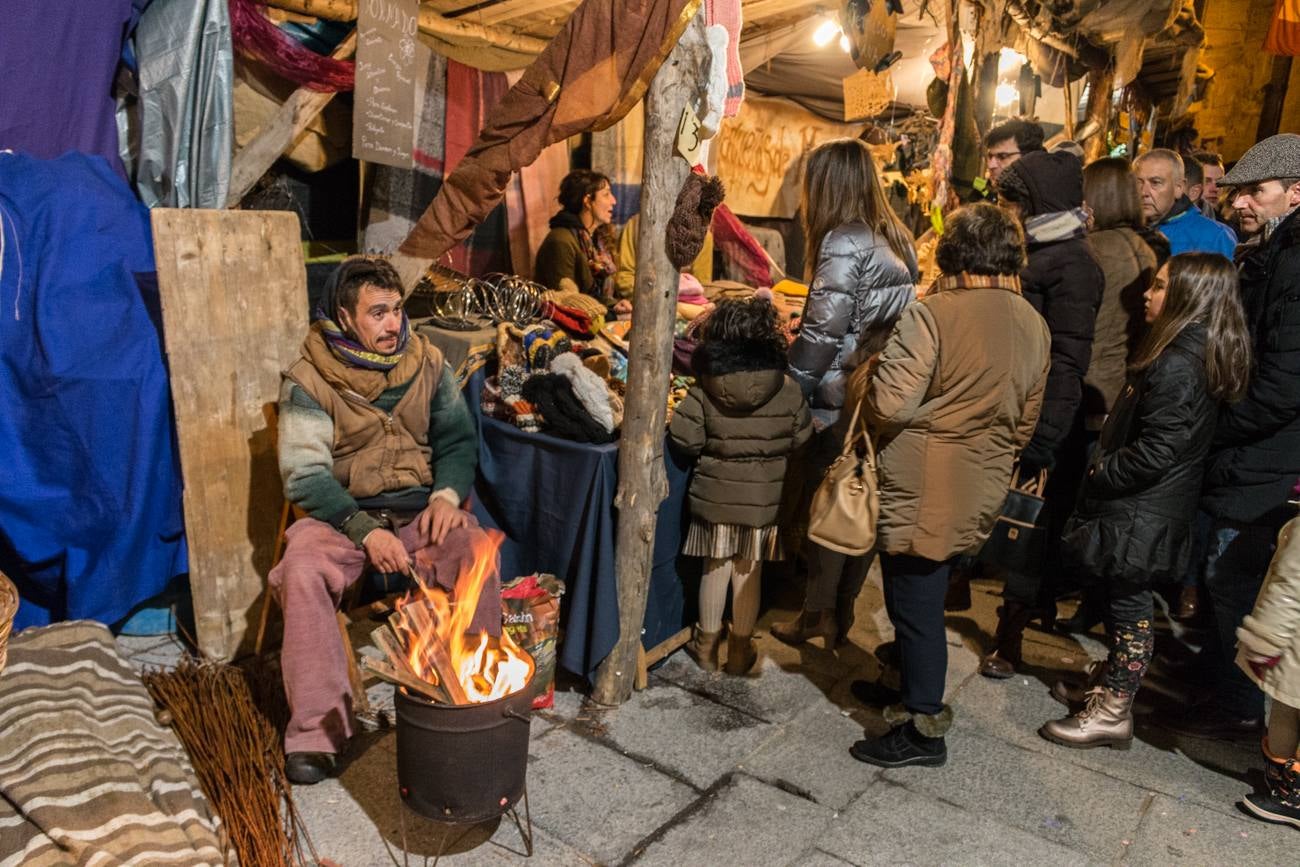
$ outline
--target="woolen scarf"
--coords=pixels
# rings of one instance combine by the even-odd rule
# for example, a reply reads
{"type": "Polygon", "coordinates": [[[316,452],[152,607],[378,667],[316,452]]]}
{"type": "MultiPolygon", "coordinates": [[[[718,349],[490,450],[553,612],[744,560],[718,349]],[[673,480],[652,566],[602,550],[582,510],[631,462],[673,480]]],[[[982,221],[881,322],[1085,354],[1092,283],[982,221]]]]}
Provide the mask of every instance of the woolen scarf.
{"type": "Polygon", "coordinates": [[[1075,208],[1068,210],[1048,213],[1026,218],[1023,224],[1026,240],[1029,244],[1038,244],[1053,243],[1085,236],[1087,231],[1088,212],[1083,208],[1075,208]]]}
{"type": "Polygon", "coordinates": [[[1021,294],[1021,283],[1018,275],[980,275],[964,272],[954,275],[942,275],[935,282],[929,291],[933,293],[947,290],[985,288],[999,288],[1021,294]]]}
{"type": "Polygon", "coordinates": [[[580,288],[598,297],[608,297],[609,280],[617,272],[617,266],[612,253],[604,241],[601,232],[594,234],[584,226],[579,216],[566,211],[560,211],[549,222],[550,228],[566,228],[574,233],[593,276],[593,286],[580,288]]]}

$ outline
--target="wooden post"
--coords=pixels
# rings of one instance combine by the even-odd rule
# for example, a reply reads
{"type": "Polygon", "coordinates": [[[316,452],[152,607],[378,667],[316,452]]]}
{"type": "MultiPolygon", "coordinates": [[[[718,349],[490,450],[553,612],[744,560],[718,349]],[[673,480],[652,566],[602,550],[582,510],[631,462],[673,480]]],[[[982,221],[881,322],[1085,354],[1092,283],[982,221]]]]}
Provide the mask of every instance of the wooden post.
{"type": "Polygon", "coordinates": [[[1256,135],[1256,142],[1271,136],[1279,132],[1293,62],[1291,56],[1275,56],[1273,59],[1271,80],[1265,88],[1264,100],[1256,135]]]}
{"type": "Polygon", "coordinates": [[[1113,66],[1092,70],[1089,75],[1089,96],[1086,111],[1085,128],[1090,130],[1095,129],[1082,143],[1085,153],[1085,164],[1106,156],[1108,152],[1108,137],[1111,120],[1115,71],[1113,66]]]}
{"type": "MultiPolygon", "coordinates": [[[[227,200],[227,208],[236,208],[245,195],[295,141],[337,94],[333,92],[319,92],[301,86],[291,94],[262,130],[233,157],[227,200]]],[[[355,29],[336,48],[331,57],[341,60],[348,59],[355,53],[357,35],[355,29]]]]}
{"type": "Polygon", "coordinates": [[[705,38],[702,14],[698,12],[653,80],[645,99],[645,142],[638,251],[633,301],[635,312],[630,337],[628,390],[619,456],[618,522],[616,563],[621,633],[613,652],[598,666],[591,698],[602,705],[621,705],[632,694],[647,598],[658,507],[668,494],[663,458],[667,396],[670,382],[671,354],[679,274],[666,255],[665,232],[679,191],[691,167],[676,153],[675,142],[679,120],[685,105],[695,109],[709,54],[705,38]]]}

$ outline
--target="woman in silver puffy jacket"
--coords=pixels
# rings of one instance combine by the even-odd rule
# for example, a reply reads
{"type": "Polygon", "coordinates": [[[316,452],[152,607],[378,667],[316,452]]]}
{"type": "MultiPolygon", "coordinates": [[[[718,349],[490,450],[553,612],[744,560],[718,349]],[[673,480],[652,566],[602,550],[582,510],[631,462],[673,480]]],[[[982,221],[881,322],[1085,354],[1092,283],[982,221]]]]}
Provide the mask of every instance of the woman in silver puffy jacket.
{"type": "MultiPolygon", "coordinates": [[[[789,352],[789,373],[800,386],[811,407],[817,432],[809,459],[811,482],[816,483],[840,450],[847,418],[838,425],[847,379],[857,365],[882,348],[903,309],[914,300],[918,269],[911,235],[888,204],[869,148],[859,139],[842,139],[824,143],[809,154],[804,177],[802,210],[811,280],[800,332],[789,352]]],[[[808,544],[809,575],[806,601],[796,621],[772,625],[772,636],[795,645],[821,635],[828,645],[845,641],[853,619],[853,605],[870,565],[870,555],[850,557],[808,544]]]]}

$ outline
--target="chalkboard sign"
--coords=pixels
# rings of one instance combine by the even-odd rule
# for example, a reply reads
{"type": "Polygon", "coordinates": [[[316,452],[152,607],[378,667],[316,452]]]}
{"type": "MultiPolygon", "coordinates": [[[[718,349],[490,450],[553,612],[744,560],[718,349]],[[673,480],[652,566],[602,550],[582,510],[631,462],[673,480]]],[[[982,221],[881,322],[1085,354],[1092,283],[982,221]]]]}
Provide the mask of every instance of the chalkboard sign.
{"type": "Polygon", "coordinates": [[[362,0],[358,9],[358,45],[356,53],[353,140],[353,156],[358,159],[403,168],[412,168],[416,121],[416,73],[421,68],[417,40],[419,0],[362,0]]]}

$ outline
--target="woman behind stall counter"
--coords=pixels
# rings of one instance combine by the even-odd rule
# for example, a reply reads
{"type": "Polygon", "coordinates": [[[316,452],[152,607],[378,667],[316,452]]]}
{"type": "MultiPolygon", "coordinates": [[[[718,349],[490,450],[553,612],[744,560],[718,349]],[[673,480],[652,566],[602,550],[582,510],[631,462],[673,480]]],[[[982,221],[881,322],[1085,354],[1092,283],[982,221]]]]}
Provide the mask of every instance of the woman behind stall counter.
{"type": "Polygon", "coordinates": [[[551,229],[537,252],[534,269],[534,279],[549,289],[557,291],[578,292],[595,297],[617,312],[630,311],[630,303],[615,299],[613,281],[617,267],[614,255],[614,235],[610,224],[616,200],[612,192],[609,179],[605,175],[587,170],[576,170],[568,174],[561,182],[558,199],[562,209],[549,221],[551,229]]]}

